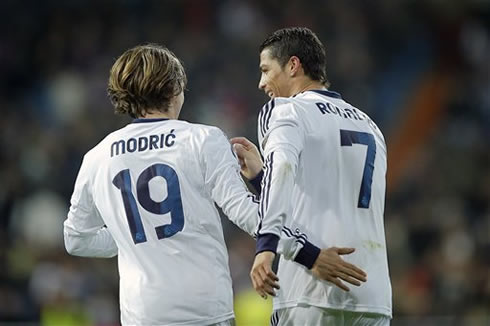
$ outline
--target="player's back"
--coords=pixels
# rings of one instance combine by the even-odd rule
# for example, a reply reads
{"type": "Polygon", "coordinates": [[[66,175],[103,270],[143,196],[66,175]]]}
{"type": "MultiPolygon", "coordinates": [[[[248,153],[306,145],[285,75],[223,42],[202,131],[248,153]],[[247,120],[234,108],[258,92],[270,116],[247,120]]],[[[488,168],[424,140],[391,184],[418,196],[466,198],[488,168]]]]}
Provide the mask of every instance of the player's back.
{"type": "Polygon", "coordinates": [[[358,287],[351,287],[351,292],[345,292],[330,283],[317,281],[301,267],[282,262],[279,267],[279,275],[282,287],[275,308],[281,308],[303,303],[332,308],[360,311],[367,311],[391,315],[391,288],[389,279],[383,217],[385,196],[386,148],[383,135],[367,115],[341,99],[337,93],[326,91],[308,91],[289,99],[276,99],[276,107],[284,100],[292,103],[300,128],[304,129],[304,146],[300,156],[292,199],[293,210],[292,221],[286,222],[304,231],[309,236],[309,240],[322,247],[352,247],[356,249],[354,253],[343,258],[364,270],[368,275],[367,282],[358,287]]]}
{"type": "Polygon", "coordinates": [[[92,188],[95,205],[117,244],[120,279],[121,320],[125,324],[155,324],[204,325],[232,318],[232,289],[228,266],[228,259],[219,216],[205,182],[204,159],[200,152],[212,149],[213,138],[223,134],[217,128],[193,124],[177,120],[147,120],[138,120],[119,130],[112,133],[87,154],[85,158],[92,167],[92,188]]]}

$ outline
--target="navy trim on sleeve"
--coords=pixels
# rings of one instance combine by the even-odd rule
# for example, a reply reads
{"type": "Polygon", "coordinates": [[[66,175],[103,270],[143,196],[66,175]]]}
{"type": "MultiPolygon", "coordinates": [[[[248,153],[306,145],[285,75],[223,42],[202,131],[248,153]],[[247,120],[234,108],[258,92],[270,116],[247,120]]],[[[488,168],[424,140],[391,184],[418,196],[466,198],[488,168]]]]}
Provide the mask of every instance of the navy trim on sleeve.
{"type": "Polygon", "coordinates": [[[261,192],[261,184],[264,173],[264,172],[262,169],[257,176],[249,181],[249,182],[256,191],[260,194],[261,192]]]}
{"type": "Polygon", "coordinates": [[[278,243],[280,238],[277,235],[268,233],[269,234],[262,234],[258,235],[256,245],[256,255],[264,251],[270,251],[274,253],[278,252],[277,251],[278,243]]]}
{"type": "Polygon", "coordinates": [[[316,260],[320,253],[320,248],[316,247],[315,245],[308,241],[307,240],[305,244],[303,247],[299,252],[294,260],[296,262],[310,269],[312,268],[316,260]]]}

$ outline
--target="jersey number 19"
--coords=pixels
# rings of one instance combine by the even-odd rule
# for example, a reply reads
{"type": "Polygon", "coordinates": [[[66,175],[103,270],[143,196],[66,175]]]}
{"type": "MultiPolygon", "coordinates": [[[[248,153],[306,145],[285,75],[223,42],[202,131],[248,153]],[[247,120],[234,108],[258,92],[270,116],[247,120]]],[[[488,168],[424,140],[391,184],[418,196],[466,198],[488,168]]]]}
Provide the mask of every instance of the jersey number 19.
{"type": "MultiPolygon", "coordinates": [[[[146,210],[152,213],[162,215],[170,213],[171,217],[171,223],[159,226],[155,228],[158,239],[169,238],[182,230],[184,225],[184,219],[179,182],[177,174],[173,168],[163,163],[158,163],[150,166],[143,171],[139,176],[137,180],[137,196],[139,204],[146,210]],[[158,176],[165,178],[167,185],[167,197],[163,200],[159,202],[154,201],[150,196],[149,181],[158,176]]],[[[141,243],[147,241],[145,232],[135,198],[132,190],[131,183],[130,170],[126,169],[119,172],[114,178],[112,182],[121,192],[127,219],[133,240],[135,244],[141,243]]]]}

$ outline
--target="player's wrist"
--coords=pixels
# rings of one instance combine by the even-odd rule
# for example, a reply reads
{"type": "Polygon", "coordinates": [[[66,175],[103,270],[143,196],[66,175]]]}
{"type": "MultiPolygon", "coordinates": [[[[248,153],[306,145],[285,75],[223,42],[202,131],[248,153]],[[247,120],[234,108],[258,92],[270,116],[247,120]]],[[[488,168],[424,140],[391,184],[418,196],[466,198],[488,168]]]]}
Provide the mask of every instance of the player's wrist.
{"type": "Polygon", "coordinates": [[[294,259],[294,261],[304,266],[309,269],[312,269],[320,253],[321,249],[316,246],[307,240],[304,245],[300,250],[294,259]]]}
{"type": "Polygon", "coordinates": [[[263,170],[260,170],[256,176],[251,179],[249,179],[249,182],[255,190],[259,193],[261,192],[261,184],[264,173],[263,170]]]}
{"type": "Polygon", "coordinates": [[[275,254],[276,254],[279,241],[280,237],[274,234],[268,233],[266,234],[262,234],[258,235],[256,243],[256,255],[260,253],[265,251],[269,251],[275,254]]]}

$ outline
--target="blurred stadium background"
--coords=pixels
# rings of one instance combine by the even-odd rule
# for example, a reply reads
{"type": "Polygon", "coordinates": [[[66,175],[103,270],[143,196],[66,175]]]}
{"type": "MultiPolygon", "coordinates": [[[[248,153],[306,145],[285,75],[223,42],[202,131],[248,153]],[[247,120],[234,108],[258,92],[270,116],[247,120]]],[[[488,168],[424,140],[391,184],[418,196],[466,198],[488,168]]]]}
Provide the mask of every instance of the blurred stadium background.
{"type": "MultiPolygon", "coordinates": [[[[74,181],[84,153],[111,131],[128,123],[128,118],[114,116],[105,91],[108,72],[115,58],[126,49],[140,43],[152,42],[165,44],[184,61],[189,80],[182,119],[220,126],[230,136],[245,135],[256,141],[256,115],[266,98],[258,89],[258,46],[269,33],[281,27],[297,25],[311,27],[326,45],[331,89],[340,92],[346,100],[366,111],[384,131],[389,151],[388,189],[385,222],[394,298],[394,325],[490,325],[490,1],[484,0],[277,1],[254,0],[110,1],[6,1],[0,3],[0,185],[0,324],[85,325],[115,325],[119,324],[117,260],[73,258],[65,254],[62,238],[62,223],[65,218],[74,181]]],[[[238,325],[265,325],[270,305],[251,293],[248,274],[253,256],[254,242],[229,223],[224,222],[234,284],[238,325]]]]}

